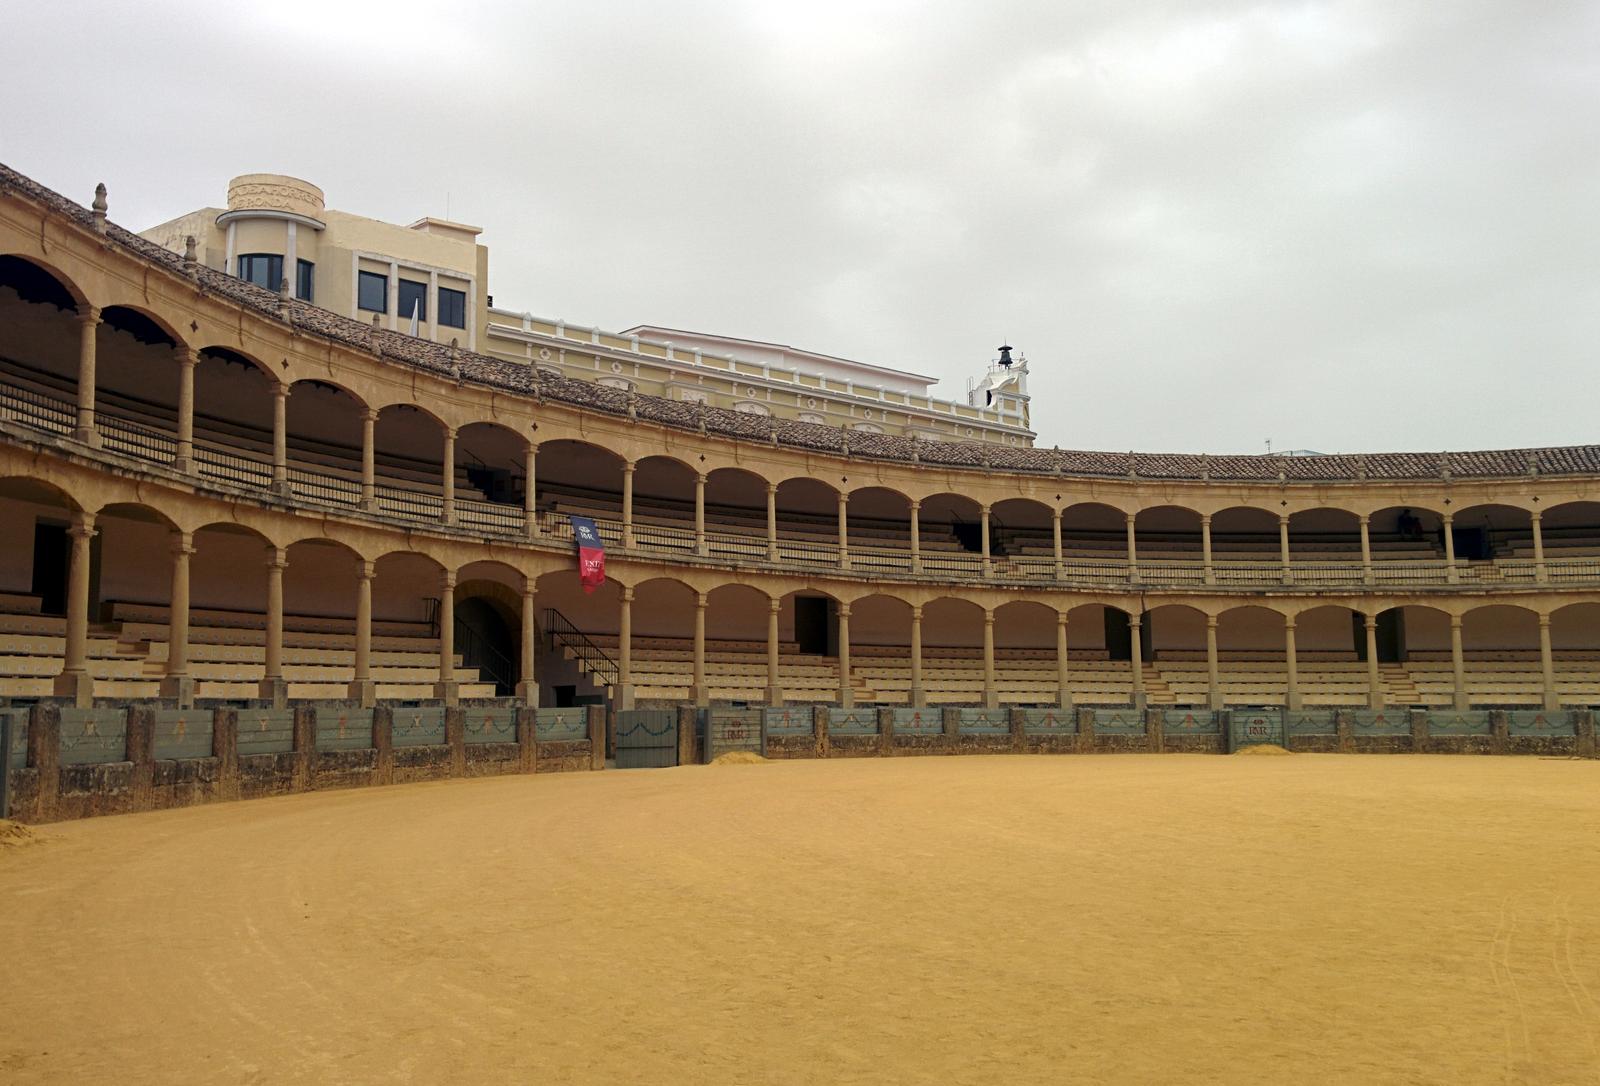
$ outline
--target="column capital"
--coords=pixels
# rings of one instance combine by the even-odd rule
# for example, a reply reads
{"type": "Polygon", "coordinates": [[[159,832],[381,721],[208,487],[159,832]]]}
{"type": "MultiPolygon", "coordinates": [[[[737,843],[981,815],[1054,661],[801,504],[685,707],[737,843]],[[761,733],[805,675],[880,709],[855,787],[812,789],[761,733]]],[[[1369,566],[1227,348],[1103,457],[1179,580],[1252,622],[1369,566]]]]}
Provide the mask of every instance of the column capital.
{"type": "Polygon", "coordinates": [[[840,601],[837,608],[837,613],[838,617],[848,619],[851,613],[851,604],[840,601]]]}
{"type": "Polygon", "coordinates": [[[991,608],[984,608],[984,621],[986,626],[993,626],[995,621],[995,611],[991,608]]]}
{"type": "Polygon", "coordinates": [[[367,407],[363,414],[363,421],[375,425],[379,418],[380,414],[379,409],[367,407]]]}
{"type": "Polygon", "coordinates": [[[454,589],[457,583],[457,579],[455,571],[446,569],[441,573],[440,582],[440,586],[442,590],[450,590],[454,589]]]}
{"type": "Polygon", "coordinates": [[[1206,625],[1208,629],[1216,629],[1219,624],[1219,616],[1214,614],[1206,614],[1206,625]]]}
{"type": "Polygon", "coordinates": [[[1363,613],[1364,627],[1368,630],[1375,630],[1377,623],[1377,615],[1373,613],[1363,613]]]}
{"type": "Polygon", "coordinates": [[[1529,512],[1530,518],[1530,523],[1537,524],[1541,521],[1542,515],[1542,510],[1538,509],[1534,509],[1529,512]]]}
{"type": "Polygon", "coordinates": [[[778,491],[778,485],[769,482],[767,485],[766,490],[769,497],[775,497],[778,491]]]}
{"type": "Polygon", "coordinates": [[[1297,621],[1295,616],[1285,616],[1285,631],[1294,631],[1297,626],[1297,621]]]}
{"type": "Polygon", "coordinates": [[[1449,617],[1451,630],[1458,630],[1462,628],[1463,624],[1463,616],[1458,614],[1451,614],[1449,617]]]}
{"type": "Polygon", "coordinates": [[[921,506],[920,500],[910,499],[908,502],[908,507],[911,512],[916,512],[920,510],[921,506]]]}
{"type": "Polygon", "coordinates": [[[101,323],[101,308],[91,304],[85,303],[79,303],[76,318],[81,325],[93,327],[101,323]]]}
{"type": "Polygon", "coordinates": [[[450,426],[445,426],[443,432],[444,439],[449,442],[454,442],[458,435],[458,429],[450,426]]]}
{"type": "Polygon", "coordinates": [[[1551,615],[1547,613],[1537,613],[1538,626],[1542,629],[1548,628],[1551,624],[1551,615]]]}
{"type": "Polygon", "coordinates": [[[992,510],[991,504],[987,503],[980,503],[981,514],[986,517],[990,515],[992,510]]]}
{"type": "Polygon", "coordinates": [[[1208,513],[1200,515],[1200,521],[1203,526],[1209,526],[1212,522],[1212,514],[1208,513]]]}
{"type": "Polygon", "coordinates": [[[196,549],[193,543],[193,533],[178,530],[172,533],[170,543],[172,552],[175,556],[180,555],[186,556],[194,554],[196,549]]]}
{"type": "Polygon", "coordinates": [[[708,475],[706,472],[698,471],[696,473],[696,483],[698,487],[703,487],[707,481],[708,475]]]}
{"type": "Polygon", "coordinates": [[[266,565],[269,569],[282,570],[288,566],[286,549],[270,545],[267,549],[266,565]]]}
{"type": "Polygon", "coordinates": [[[920,622],[923,616],[923,607],[914,604],[911,608],[911,614],[914,622],[920,622]]]}
{"type": "Polygon", "coordinates": [[[635,590],[633,586],[623,585],[620,591],[620,598],[622,602],[631,604],[635,597],[635,590]]]}
{"type": "Polygon", "coordinates": [[[838,503],[841,505],[846,505],[849,501],[849,494],[844,491],[838,491],[838,503]]]}
{"type": "Polygon", "coordinates": [[[371,581],[375,576],[375,563],[367,560],[358,560],[356,563],[356,570],[358,579],[365,581],[371,581]]]}
{"type": "Polygon", "coordinates": [[[1453,511],[1446,510],[1441,516],[1442,523],[1447,526],[1453,523],[1453,511]]]}
{"type": "Polygon", "coordinates": [[[189,367],[195,366],[197,362],[197,351],[188,345],[179,343],[173,350],[174,359],[180,366],[189,367]]]}
{"type": "Polygon", "coordinates": [[[1131,629],[1139,629],[1142,625],[1142,616],[1135,613],[1130,613],[1128,619],[1129,625],[1131,629]]]}
{"type": "Polygon", "coordinates": [[[630,476],[634,474],[636,470],[636,462],[629,460],[631,461],[625,461],[622,468],[622,471],[625,476],[630,476]]]}
{"type": "Polygon", "coordinates": [[[1358,524],[1363,527],[1370,526],[1370,516],[1366,514],[1362,514],[1358,516],[1358,524]]]}
{"type": "Polygon", "coordinates": [[[1061,608],[1057,610],[1057,626],[1064,626],[1068,625],[1069,619],[1069,609],[1065,608],[1061,608]]]}
{"type": "Polygon", "coordinates": [[[698,610],[705,610],[708,606],[708,593],[702,592],[696,592],[696,606],[698,610]]]}
{"type": "Polygon", "coordinates": [[[272,395],[276,400],[286,401],[290,395],[290,386],[282,383],[275,383],[272,389],[272,395]]]}
{"type": "Polygon", "coordinates": [[[780,614],[782,603],[781,598],[769,598],[769,612],[774,615],[780,614]]]}
{"type": "Polygon", "coordinates": [[[74,515],[72,522],[67,529],[67,533],[71,538],[91,539],[96,532],[95,523],[95,513],[79,512],[74,515]]]}
{"type": "Polygon", "coordinates": [[[1286,527],[1289,525],[1291,514],[1283,512],[1278,513],[1278,520],[1280,527],[1286,527]]]}

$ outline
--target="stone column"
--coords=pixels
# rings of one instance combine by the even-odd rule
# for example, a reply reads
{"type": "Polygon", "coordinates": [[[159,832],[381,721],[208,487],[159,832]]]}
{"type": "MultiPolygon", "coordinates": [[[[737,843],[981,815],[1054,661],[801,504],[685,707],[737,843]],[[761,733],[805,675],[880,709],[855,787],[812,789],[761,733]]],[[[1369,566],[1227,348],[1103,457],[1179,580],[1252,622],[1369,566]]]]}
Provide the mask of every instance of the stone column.
{"type": "Polygon", "coordinates": [[[1535,510],[1530,515],[1535,568],[1535,576],[1536,582],[1544,584],[1547,580],[1547,571],[1544,552],[1542,533],[1542,511],[1535,510]]]}
{"type": "Polygon", "coordinates": [[[1298,676],[1296,634],[1296,621],[1294,617],[1286,617],[1284,629],[1287,677],[1286,686],[1286,707],[1291,710],[1301,709],[1301,697],[1298,684],[1298,676]]]}
{"type": "Polygon", "coordinates": [[[779,667],[779,622],[781,606],[781,599],[769,599],[769,611],[767,627],[767,680],[766,701],[768,705],[781,706],[784,702],[784,695],[781,687],[779,667]]]}
{"type": "Polygon", "coordinates": [[[98,448],[102,442],[95,423],[97,330],[101,321],[100,308],[81,302],[77,318],[80,327],[76,425],[73,437],[81,443],[98,448]]]}
{"type": "Polygon", "coordinates": [[[1550,628],[1551,618],[1550,614],[1538,614],[1540,656],[1543,681],[1543,707],[1548,711],[1560,710],[1561,706],[1559,690],[1556,684],[1550,628]]]}
{"type": "Polygon", "coordinates": [[[1132,692],[1134,707],[1143,710],[1147,703],[1142,665],[1142,639],[1141,635],[1142,615],[1132,614],[1129,619],[1131,658],[1132,692]]]}
{"type": "Polygon", "coordinates": [[[440,577],[440,595],[437,615],[439,634],[439,678],[433,695],[450,707],[458,703],[459,697],[459,684],[456,679],[456,663],[454,659],[454,590],[456,583],[455,571],[445,570],[440,577]]]}
{"type": "Polygon", "coordinates": [[[378,411],[368,408],[362,414],[362,467],[360,504],[362,509],[372,512],[377,510],[375,483],[375,428],[379,415],[378,411]]]}
{"type": "Polygon", "coordinates": [[[920,543],[920,501],[912,500],[909,505],[910,558],[910,571],[914,574],[920,574],[922,570],[922,561],[920,543]]]}
{"type": "Polygon", "coordinates": [[[1454,685],[1453,707],[1459,710],[1470,709],[1470,698],[1466,684],[1462,635],[1463,616],[1452,614],[1450,618],[1451,644],[1451,651],[1454,685]]]}
{"type": "Polygon", "coordinates": [[[849,621],[851,610],[849,603],[839,603],[838,608],[838,658],[840,682],[840,705],[844,708],[853,708],[853,686],[850,674],[850,652],[849,621]]]}
{"type": "Polygon", "coordinates": [[[623,464],[622,517],[622,546],[626,549],[632,549],[635,545],[634,538],[633,515],[634,482],[636,466],[632,461],[623,464]]]}
{"type": "Polygon", "coordinates": [[[1224,709],[1225,701],[1221,684],[1218,645],[1218,625],[1219,619],[1217,615],[1207,614],[1206,619],[1206,641],[1208,684],[1208,707],[1214,710],[1224,709]]]}
{"type": "Polygon", "coordinates": [[[921,707],[923,703],[923,669],[922,624],[923,610],[921,606],[913,606],[911,616],[911,678],[910,703],[912,707],[921,707]]]}
{"type": "Polygon", "coordinates": [[[1443,515],[1442,522],[1442,529],[1444,538],[1447,567],[1447,583],[1454,584],[1458,583],[1459,578],[1456,566],[1455,548],[1453,537],[1453,514],[1448,512],[1443,515]]]}
{"type": "Polygon", "coordinates": [[[707,477],[704,473],[697,473],[695,488],[694,535],[695,554],[702,556],[707,554],[705,531],[705,489],[707,477]]]}
{"type": "Polygon", "coordinates": [[[375,575],[375,563],[368,561],[357,561],[357,602],[354,669],[353,678],[348,694],[349,698],[363,707],[371,707],[375,702],[375,685],[371,677],[370,660],[371,654],[372,582],[375,575]]]}
{"type": "Polygon", "coordinates": [[[774,563],[779,562],[776,502],[778,487],[770,482],[767,486],[767,539],[768,561],[774,563]]]}
{"type": "Polygon", "coordinates": [[[179,373],[178,405],[176,444],[173,468],[179,472],[191,473],[195,471],[193,440],[194,402],[194,379],[197,362],[196,352],[186,346],[180,346],[173,352],[179,373]]]}
{"type": "Polygon", "coordinates": [[[1126,528],[1126,547],[1129,582],[1138,584],[1139,576],[1136,542],[1136,514],[1125,514],[1126,528]]]}
{"type": "Polygon", "coordinates": [[[632,673],[632,635],[631,606],[635,596],[635,589],[631,586],[622,586],[620,592],[619,615],[619,639],[617,684],[613,694],[613,702],[616,708],[624,710],[633,708],[632,673]]]}
{"type": "Polygon", "coordinates": [[[981,549],[982,571],[986,576],[992,571],[991,553],[990,522],[991,507],[985,503],[981,508],[981,549]]]}
{"type": "Polygon", "coordinates": [[[841,491],[838,495],[837,515],[838,519],[838,545],[839,565],[841,569],[849,569],[850,565],[848,541],[848,494],[841,491]]]}
{"type": "Polygon", "coordinates": [[[456,522],[455,495],[455,447],[457,432],[455,428],[446,427],[443,434],[442,471],[442,518],[445,523],[452,524],[456,522]]]}
{"type": "Polygon", "coordinates": [[[1381,679],[1376,638],[1377,615],[1366,612],[1364,619],[1368,679],[1369,683],[1369,708],[1376,710],[1385,708],[1385,694],[1381,679]]]}
{"type": "Polygon", "coordinates": [[[1069,678],[1068,611],[1064,608],[1058,610],[1056,643],[1058,670],[1058,706],[1063,709],[1069,709],[1072,704],[1069,678]]]}
{"type": "Polygon", "coordinates": [[[289,486],[287,475],[287,401],[290,391],[288,386],[279,384],[272,389],[274,418],[272,480],[272,489],[279,493],[287,494],[289,486]]]}
{"type": "Polygon", "coordinates": [[[93,706],[94,682],[87,665],[87,634],[91,553],[90,542],[95,532],[93,514],[79,512],[74,514],[71,526],[67,530],[70,541],[66,634],[63,671],[54,679],[53,691],[56,697],[70,699],[75,707],[84,708],[93,706]]]}
{"type": "Polygon", "coordinates": [[[984,664],[984,708],[997,708],[999,703],[995,659],[994,632],[995,615],[992,609],[984,608],[984,633],[983,642],[984,664]]]}
{"type": "Polygon", "coordinates": [[[1053,509],[1051,514],[1052,518],[1052,539],[1055,576],[1059,580],[1064,578],[1064,559],[1062,539],[1062,511],[1058,509],[1053,509]]]}
{"type": "Polygon", "coordinates": [[[709,693],[706,682],[705,635],[706,613],[708,602],[708,595],[699,591],[696,595],[693,647],[693,669],[691,699],[696,706],[704,707],[709,704],[709,693]]]}
{"type": "Polygon", "coordinates": [[[1358,520],[1359,528],[1363,575],[1363,583],[1370,585],[1375,583],[1375,575],[1372,560],[1370,537],[1370,517],[1366,515],[1361,515],[1358,520]]]}
{"type": "Polygon", "coordinates": [[[188,708],[193,702],[193,683],[187,672],[190,596],[190,558],[195,552],[191,532],[174,532],[171,541],[172,566],[170,595],[168,655],[161,687],[162,697],[177,699],[180,708],[188,708]]]}
{"type": "Polygon", "coordinates": [[[537,443],[530,442],[525,452],[525,489],[524,504],[527,534],[530,538],[540,536],[540,529],[537,516],[537,505],[536,464],[538,448],[537,443]]]}
{"type": "Polygon", "coordinates": [[[525,577],[521,597],[521,673],[516,696],[531,708],[538,708],[539,688],[537,670],[538,631],[536,621],[536,600],[537,592],[535,578],[525,577]]]}
{"type": "Polygon", "coordinates": [[[1201,520],[1203,575],[1205,585],[1212,585],[1216,583],[1212,549],[1212,537],[1211,532],[1212,518],[1210,514],[1203,514],[1201,520]]]}
{"type": "Polygon", "coordinates": [[[1289,516],[1285,514],[1280,514],[1279,521],[1281,579],[1283,584],[1292,584],[1294,580],[1292,570],[1289,534],[1290,520],[1289,516]]]}
{"type": "Polygon", "coordinates": [[[284,616],[283,575],[287,563],[285,550],[274,546],[268,548],[266,561],[268,596],[267,606],[264,673],[258,693],[261,699],[269,702],[273,708],[285,707],[287,699],[287,685],[283,677],[282,660],[284,616]]]}

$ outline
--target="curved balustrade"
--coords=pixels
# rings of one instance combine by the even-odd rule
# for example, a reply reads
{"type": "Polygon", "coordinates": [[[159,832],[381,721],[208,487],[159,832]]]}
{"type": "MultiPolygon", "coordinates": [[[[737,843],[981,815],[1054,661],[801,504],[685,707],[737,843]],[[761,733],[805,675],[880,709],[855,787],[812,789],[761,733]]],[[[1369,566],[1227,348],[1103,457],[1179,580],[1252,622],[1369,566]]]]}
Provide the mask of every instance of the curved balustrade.
{"type": "MultiPolygon", "coordinates": [[[[692,527],[635,522],[628,546],[622,522],[614,517],[593,516],[603,539],[614,550],[648,556],[868,576],[885,575],[941,581],[1047,585],[1104,589],[1262,590],[1278,588],[1433,589],[1600,584],[1600,556],[1498,559],[1454,562],[1429,559],[1354,561],[1251,561],[1217,553],[1211,562],[1159,559],[1137,561],[1066,554],[1060,559],[1035,555],[991,555],[928,549],[915,556],[909,549],[851,544],[843,555],[837,543],[782,535],[774,542],[759,533],[709,529],[697,536],[692,527]]],[[[570,544],[571,523],[565,513],[539,512],[531,534],[523,507],[458,496],[454,501],[456,527],[486,534],[570,544]]],[[[325,466],[289,461],[284,472],[288,496],[299,502],[354,511],[362,507],[361,481],[325,466]]],[[[118,415],[102,414],[98,421],[103,450],[152,465],[169,467],[177,452],[174,436],[118,415]]],[[[0,418],[55,436],[71,435],[75,418],[73,405],[38,389],[0,386],[0,418]]],[[[195,469],[199,479],[254,489],[272,488],[273,464],[195,436],[195,469]]],[[[444,519],[443,495],[381,478],[374,483],[374,513],[438,526],[444,519]]]]}

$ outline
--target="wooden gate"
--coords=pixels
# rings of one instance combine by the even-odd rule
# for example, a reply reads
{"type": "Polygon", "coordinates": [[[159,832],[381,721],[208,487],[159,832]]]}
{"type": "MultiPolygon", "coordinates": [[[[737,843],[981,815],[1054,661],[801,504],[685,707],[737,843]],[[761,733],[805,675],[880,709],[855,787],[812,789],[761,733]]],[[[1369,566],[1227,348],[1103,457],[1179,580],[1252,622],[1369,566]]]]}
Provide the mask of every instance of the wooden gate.
{"type": "Polygon", "coordinates": [[[618,769],[672,767],[678,764],[677,716],[673,710],[622,710],[617,712],[615,762],[618,769]]]}

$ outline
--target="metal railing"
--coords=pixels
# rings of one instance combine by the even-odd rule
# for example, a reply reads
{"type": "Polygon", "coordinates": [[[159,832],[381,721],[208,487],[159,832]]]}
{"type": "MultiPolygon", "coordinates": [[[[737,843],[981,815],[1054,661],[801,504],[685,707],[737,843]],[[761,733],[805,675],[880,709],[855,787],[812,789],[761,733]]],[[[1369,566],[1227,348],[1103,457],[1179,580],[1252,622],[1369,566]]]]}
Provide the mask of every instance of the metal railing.
{"type": "MultiPolygon", "coordinates": [[[[1210,565],[1196,560],[1143,560],[1132,566],[1123,558],[1064,554],[1060,560],[1035,553],[991,556],[989,560],[966,550],[924,549],[915,559],[907,547],[852,544],[843,557],[836,540],[797,534],[792,524],[774,545],[763,531],[705,530],[702,547],[692,527],[635,521],[630,547],[623,548],[623,525],[615,516],[592,517],[606,546],[626,552],[775,568],[1005,584],[1024,584],[1101,589],[1148,588],[1240,589],[1285,588],[1426,588],[1600,584],[1600,556],[1549,557],[1541,564],[1525,556],[1456,561],[1453,578],[1449,562],[1434,558],[1378,559],[1368,566],[1359,561],[1254,561],[1215,555],[1210,565]]],[[[76,423],[76,404],[43,389],[0,384],[0,419],[58,436],[72,433],[76,423]]],[[[100,413],[95,420],[105,450],[147,463],[167,467],[176,456],[175,436],[118,415],[100,413]]],[[[273,485],[273,464],[216,444],[202,434],[193,445],[198,476],[252,490],[273,485]]],[[[300,501],[348,509],[361,507],[361,483],[347,475],[298,461],[286,467],[289,495],[300,501]]],[[[437,524],[443,519],[443,495],[384,479],[373,487],[378,513],[437,524]]],[[[457,525],[491,534],[526,536],[527,515],[522,507],[459,496],[455,502],[457,525]]],[[[547,543],[570,544],[573,538],[568,514],[547,511],[535,513],[539,536],[547,543]]]]}
{"type": "Polygon", "coordinates": [[[545,632],[550,639],[552,649],[566,649],[571,652],[583,671],[599,679],[608,686],[616,684],[620,677],[620,667],[615,661],[560,612],[552,608],[546,610],[545,632]]]}

